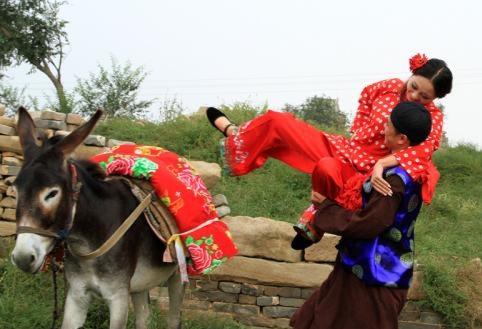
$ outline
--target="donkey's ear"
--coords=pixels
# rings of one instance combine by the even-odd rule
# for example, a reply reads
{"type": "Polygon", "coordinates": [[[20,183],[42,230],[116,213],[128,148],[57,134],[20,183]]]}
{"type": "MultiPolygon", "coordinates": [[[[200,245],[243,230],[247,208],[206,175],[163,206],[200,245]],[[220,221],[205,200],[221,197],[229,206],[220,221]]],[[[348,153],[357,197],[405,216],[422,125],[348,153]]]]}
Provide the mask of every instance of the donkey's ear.
{"type": "Polygon", "coordinates": [[[40,147],[36,144],[36,130],[35,125],[29,113],[23,106],[18,109],[18,115],[17,130],[24,156],[26,161],[32,158],[33,156],[40,147]]]}
{"type": "Polygon", "coordinates": [[[68,135],[58,143],[54,146],[63,153],[64,157],[66,157],[74,151],[76,147],[80,145],[91,132],[102,115],[104,111],[97,110],[93,116],[83,125],[76,129],[68,135]]]}

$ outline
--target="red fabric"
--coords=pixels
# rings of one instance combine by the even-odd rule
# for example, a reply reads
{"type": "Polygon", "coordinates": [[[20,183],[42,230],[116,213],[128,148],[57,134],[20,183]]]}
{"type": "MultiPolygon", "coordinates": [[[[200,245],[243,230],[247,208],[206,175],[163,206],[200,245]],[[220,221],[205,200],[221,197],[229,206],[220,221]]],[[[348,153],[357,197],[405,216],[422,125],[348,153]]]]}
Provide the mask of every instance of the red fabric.
{"type": "Polygon", "coordinates": [[[158,147],[131,145],[124,144],[113,148],[107,152],[95,156],[91,159],[105,169],[107,174],[127,175],[131,177],[149,179],[161,201],[167,206],[176,220],[180,233],[185,233],[181,238],[190,256],[190,261],[187,268],[190,274],[206,274],[237,253],[237,249],[233,242],[227,226],[224,222],[217,220],[217,213],[210,194],[201,179],[187,161],[174,153],[158,147]],[[206,226],[201,226],[211,220],[215,220],[206,226]]]}
{"type": "MultiPolygon", "coordinates": [[[[364,88],[360,97],[358,110],[351,128],[352,138],[326,133],[315,128],[289,114],[270,111],[240,126],[237,132],[224,140],[225,163],[233,175],[243,175],[263,165],[268,157],[273,157],[300,171],[311,174],[321,159],[327,157],[336,158],[340,162],[331,165],[343,167],[324,170],[329,176],[328,180],[333,183],[322,190],[332,193],[338,189],[336,200],[341,203],[354,205],[354,191],[346,191],[345,189],[361,185],[362,176],[350,179],[351,175],[346,173],[345,165],[353,167],[353,173],[357,172],[368,177],[377,160],[390,154],[384,142],[384,128],[391,111],[400,101],[400,93],[404,83],[399,79],[390,79],[375,83],[364,88]],[[342,174],[344,184],[339,184],[340,180],[332,175],[339,170],[342,174]]],[[[431,162],[431,154],[439,147],[442,131],[443,117],[441,111],[431,102],[426,107],[432,115],[432,131],[427,140],[418,146],[410,147],[394,154],[402,167],[416,180],[422,183],[423,199],[428,204],[432,199],[439,174],[431,162]]]]}

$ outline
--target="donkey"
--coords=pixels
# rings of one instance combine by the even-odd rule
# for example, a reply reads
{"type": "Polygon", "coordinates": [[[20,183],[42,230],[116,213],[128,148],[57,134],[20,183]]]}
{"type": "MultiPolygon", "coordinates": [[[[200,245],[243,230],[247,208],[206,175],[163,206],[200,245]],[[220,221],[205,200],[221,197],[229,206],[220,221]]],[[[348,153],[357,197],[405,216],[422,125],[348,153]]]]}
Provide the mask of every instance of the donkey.
{"type": "Polygon", "coordinates": [[[82,327],[86,318],[89,302],[93,295],[100,296],[108,305],[110,313],[110,329],[121,329],[126,327],[130,294],[134,306],[136,329],[146,328],[149,315],[148,289],[167,282],[169,296],[168,329],[180,328],[181,308],[184,291],[177,264],[162,262],[165,246],[154,234],[144,218],[139,218],[115,246],[104,255],[89,261],[75,256],[94,250],[107,240],[139,203],[124,180],[113,179],[107,180],[99,167],[87,161],[72,161],[69,156],[91,132],[102,113],[98,110],[90,120],[65,137],[54,137],[42,140],[37,139],[34,122],[25,108],[20,108],[17,129],[24,155],[24,163],[14,183],[17,195],[16,227],[26,227],[33,232],[19,233],[11,257],[13,263],[22,270],[29,273],[38,273],[47,255],[52,251],[57,240],[45,231],[65,238],[66,245],[64,266],[68,287],[61,329],[74,329],[82,327]]]}

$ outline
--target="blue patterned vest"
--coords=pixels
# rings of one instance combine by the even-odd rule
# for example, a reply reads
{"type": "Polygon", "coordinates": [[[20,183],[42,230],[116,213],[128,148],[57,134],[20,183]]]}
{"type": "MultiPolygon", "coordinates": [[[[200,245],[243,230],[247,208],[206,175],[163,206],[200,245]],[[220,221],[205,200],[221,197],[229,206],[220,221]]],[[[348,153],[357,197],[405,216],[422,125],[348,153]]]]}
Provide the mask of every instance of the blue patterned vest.
{"type": "MultiPolygon", "coordinates": [[[[343,237],[337,247],[339,251],[341,263],[348,270],[352,272],[367,285],[384,286],[398,288],[409,288],[413,273],[414,229],[417,216],[422,205],[421,196],[421,186],[412,180],[405,170],[400,167],[394,167],[385,171],[384,176],[398,175],[402,180],[405,186],[405,190],[402,201],[396,213],[394,224],[373,239],[355,239],[343,237]]],[[[363,186],[362,200],[364,208],[372,191],[372,184],[368,180],[363,186]]]]}

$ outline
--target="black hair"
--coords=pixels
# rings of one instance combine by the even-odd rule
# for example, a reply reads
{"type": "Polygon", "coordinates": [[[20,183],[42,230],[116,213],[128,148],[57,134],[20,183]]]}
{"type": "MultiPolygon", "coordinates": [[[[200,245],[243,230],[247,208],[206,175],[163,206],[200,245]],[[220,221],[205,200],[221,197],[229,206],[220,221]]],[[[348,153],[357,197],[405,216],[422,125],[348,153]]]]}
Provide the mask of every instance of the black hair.
{"type": "Polygon", "coordinates": [[[453,78],[452,73],[445,62],[442,60],[434,58],[429,59],[427,63],[414,71],[413,75],[421,76],[426,78],[432,82],[435,92],[435,96],[438,98],[442,98],[446,95],[451,92],[452,86],[452,82],[453,78]]]}
{"type": "Polygon", "coordinates": [[[390,119],[394,127],[398,132],[406,135],[409,140],[411,146],[420,144],[422,142],[427,138],[431,131],[432,123],[431,116],[429,112],[424,106],[419,103],[413,102],[401,102],[391,111],[390,119]]]}

